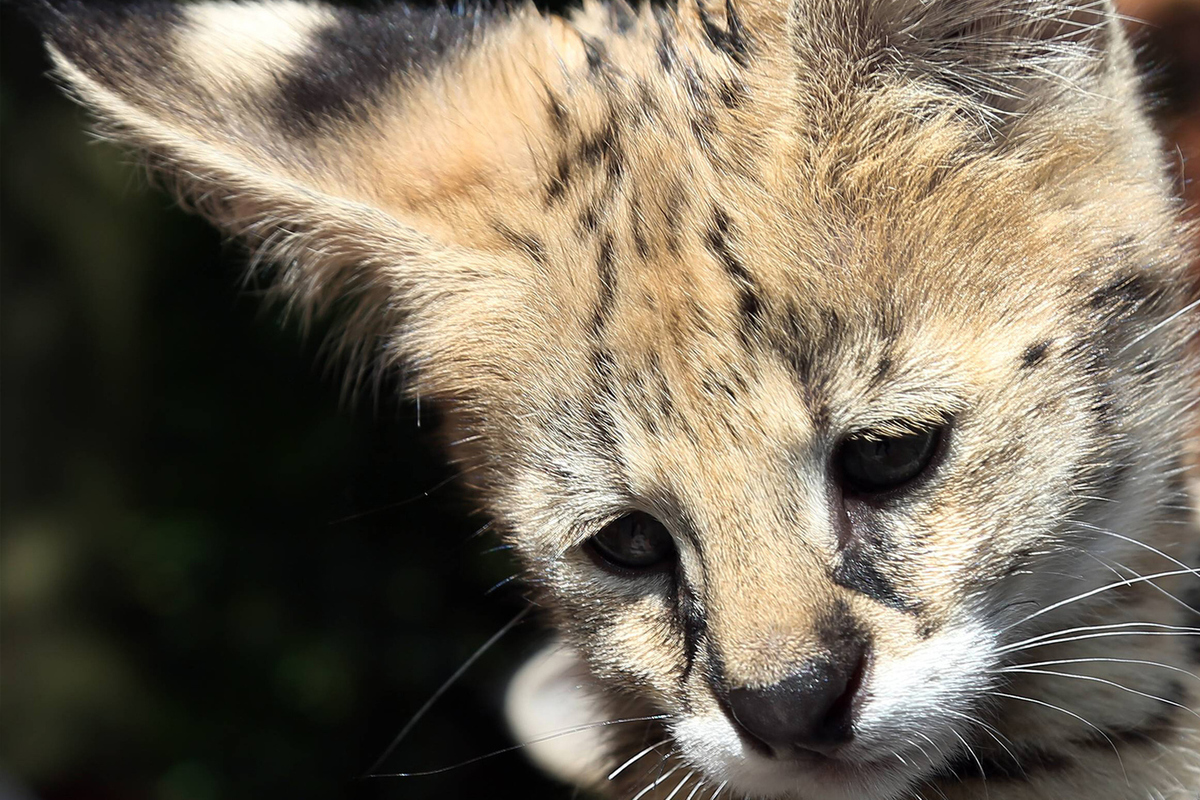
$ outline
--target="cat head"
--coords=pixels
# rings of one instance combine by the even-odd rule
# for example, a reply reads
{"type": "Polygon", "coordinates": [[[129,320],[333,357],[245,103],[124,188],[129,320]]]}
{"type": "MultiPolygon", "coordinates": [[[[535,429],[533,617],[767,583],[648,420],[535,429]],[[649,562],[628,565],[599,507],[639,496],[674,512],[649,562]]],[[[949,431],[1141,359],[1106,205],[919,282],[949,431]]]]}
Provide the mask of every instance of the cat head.
{"type": "MultiPolygon", "coordinates": [[[[59,79],[98,116],[103,134],[139,149],[187,203],[274,264],[274,286],[299,315],[337,313],[352,364],[407,371],[410,391],[443,404],[456,435],[448,448],[525,564],[529,585],[612,702],[662,717],[666,758],[737,792],[781,797],[803,783],[818,798],[889,797],[952,767],[983,734],[969,720],[1007,714],[998,672],[1020,640],[1080,623],[1121,569],[1172,571],[1164,525],[1180,515],[1186,340],[1197,325],[1181,280],[1186,258],[1157,144],[1140,109],[1129,50],[1108,4],[1073,0],[808,0],[658,7],[587,3],[567,19],[523,8],[473,11],[393,7],[364,12],[290,0],[243,3],[46,4],[41,14],[59,79]]],[[[1145,582],[1133,581],[1122,603],[1156,602],[1145,582]]]]}

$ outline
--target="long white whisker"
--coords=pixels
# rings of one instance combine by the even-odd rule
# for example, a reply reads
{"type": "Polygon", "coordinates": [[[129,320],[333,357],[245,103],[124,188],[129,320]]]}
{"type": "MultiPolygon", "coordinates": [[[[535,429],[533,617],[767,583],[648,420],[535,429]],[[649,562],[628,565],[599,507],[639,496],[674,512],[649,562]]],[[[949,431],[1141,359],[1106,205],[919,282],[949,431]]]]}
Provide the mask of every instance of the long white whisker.
{"type": "Polygon", "coordinates": [[[1036,642],[1018,649],[1006,648],[1003,652],[1019,652],[1039,647],[1056,645],[1076,641],[1123,636],[1195,636],[1200,635],[1200,631],[1190,630],[1183,630],[1179,631],[1114,631],[1094,633],[1057,639],[1052,639],[1036,642]]]}
{"type": "Polygon", "coordinates": [[[621,724],[669,719],[669,714],[601,721],[561,730],[546,734],[522,743],[510,746],[445,767],[427,771],[391,773],[377,773],[365,776],[371,778],[392,778],[425,777],[441,774],[494,757],[517,751],[532,745],[594,729],[621,724]]]}
{"type": "Polygon", "coordinates": [[[1200,633],[1200,628],[1185,626],[1175,626],[1162,623],[1146,622],[1126,622],[1087,626],[1080,626],[1042,634],[999,648],[997,652],[1001,654],[1024,647],[1024,646],[1063,635],[1105,630],[1104,631],[1134,627],[1145,627],[1184,632],[1200,633]]]}
{"type": "MultiPolygon", "coordinates": [[[[1188,670],[1172,665],[1146,660],[1115,658],[1111,657],[1090,657],[1084,658],[1061,659],[1013,665],[1026,668],[1097,662],[1118,663],[1158,667],[1179,673],[1194,680],[1200,681],[1200,676],[1188,670]]],[[[1005,667],[991,672],[1001,673],[1009,671],[1014,667],[1005,667]]]]}
{"type": "Polygon", "coordinates": [[[1182,709],[1200,719],[1200,714],[1184,705],[1158,696],[1139,691],[1110,680],[1094,676],[1048,670],[1013,667],[1004,671],[1010,673],[1021,673],[1046,675],[1065,678],[1074,678],[1103,684],[1149,699],[1182,709]]]}
{"type": "Polygon", "coordinates": [[[990,691],[989,694],[1000,697],[1033,703],[1065,714],[1074,718],[1093,729],[1103,737],[1110,745],[1118,760],[1127,784],[1128,779],[1119,750],[1107,733],[1093,723],[1073,712],[1053,704],[1032,698],[995,691],[990,691]]]}
{"type": "Polygon", "coordinates": [[[1134,578],[1130,578],[1114,583],[1099,587],[1052,604],[1033,613],[1004,628],[1002,632],[1006,631],[1059,608],[1087,599],[1103,592],[1153,580],[1185,574],[1194,574],[1196,570],[1190,569],[1167,571],[1134,578]]]}
{"type": "Polygon", "coordinates": [[[633,764],[652,751],[661,746],[670,742],[670,739],[665,739],[646,748],[615,769],[614,771],[607,776],[607,780],[612,780],[633,764]]]}
{"type": "Polygon", "coordinates": [[[689,780],[696,774],[695,771],[689,771],[674,789],[667,796],[664,800],[672,800],[680,791],[687,782],[689,780]]]}
{"type": "Polygon", "coordinates": [[[1153,326],[1132,340],[1117,352],[1118,357],[1130,348],[1167,325],[1171,323],[1179,317],[1200,306],[1200,298],[1185,306],[1153,326]]]}
{"type": "Polygon", "coordinates": [[[632,800],[639,800],[649,792],[660,785],[672,775],[680,769],[683,765],[677,765],[653,781],[633,797],[632,800]]]}
{"type": "Polygon", "coordinates": [[[498,641],[521,622],[535,607],[531,605],[525,607],[498,631],[487,640],[446,680],[413,715],[394,738],[383,752],[365,772],[363,776],[372,776],[375,771],[395,750],[415,726],[454,683],[485,653],[498,641]]]}

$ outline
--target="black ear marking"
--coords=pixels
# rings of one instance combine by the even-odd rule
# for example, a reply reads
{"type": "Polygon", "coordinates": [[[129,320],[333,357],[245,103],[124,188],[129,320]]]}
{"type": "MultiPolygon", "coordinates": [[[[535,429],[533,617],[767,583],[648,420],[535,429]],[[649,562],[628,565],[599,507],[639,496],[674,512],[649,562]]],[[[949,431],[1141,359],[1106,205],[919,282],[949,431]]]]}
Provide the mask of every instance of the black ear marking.
{"type": "Polygon", "coordinates": [[[732,280],[738,292],[738,306],[743,325],[741,331],[743,342],[749,342],[752,333],[761,329],[763,325],[763,304],[758,285],[746,268],[732,251],[729,242],[731,233],[732,223],[728,213],[718,207],[713,210],[712,223],[706,232],[705,241],[710,252],[718,261],[732,280]]]}
{"type": "Polygon", "coordinates": [[[456,12],[440,5],[426,8],[399,4],[374,11],[361,11],[343,8],[333,10],[337,20],[317,31],[309,50],[288,70],[275,102],[277,116],[284,130],[299,135],[309,134],[331,120],[356,120],[388,88],[406,74],[426,71],[469,44],[496,16],[479,7],[456,12]]]}

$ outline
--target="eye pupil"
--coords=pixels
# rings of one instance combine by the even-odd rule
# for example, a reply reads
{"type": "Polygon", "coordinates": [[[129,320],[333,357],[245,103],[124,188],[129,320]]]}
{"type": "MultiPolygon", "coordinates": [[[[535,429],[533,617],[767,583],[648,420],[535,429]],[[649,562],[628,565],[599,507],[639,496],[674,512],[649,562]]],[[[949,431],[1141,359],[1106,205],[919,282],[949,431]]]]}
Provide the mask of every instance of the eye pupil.
{"type": "Polygon", "coordinates": [[[879,493],[904,485],[918,476],[930,465],[943,431],[939,427],[901,435],[862,434],[850,436],[842,442],[836,455],[836,462],[843,484],[852,491],[865,494],[879,493]]]}
{"type": "Polygon", "coordinates": [[[604,566],[624,571],[648,571],[674,562],[675,548],[670,534],[662,523],[644,512],[632,512],[608,524],[603,530],[588,541],[588,546],[604,566]]]}

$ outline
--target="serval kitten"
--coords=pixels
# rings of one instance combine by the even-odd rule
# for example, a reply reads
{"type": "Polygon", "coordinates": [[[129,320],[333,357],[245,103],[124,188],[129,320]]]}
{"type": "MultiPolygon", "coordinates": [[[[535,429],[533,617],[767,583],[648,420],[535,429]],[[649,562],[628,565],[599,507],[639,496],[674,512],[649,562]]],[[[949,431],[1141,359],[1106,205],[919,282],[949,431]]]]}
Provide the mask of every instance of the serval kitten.
{"type": "Polygon", "coordinates": [[[636,6],[591,0],[565,18],[533,9],[421,9],[399,4],[365,12],[297,1],[101,4],[53,0],[40,15],[59,78],[98,118],[105,135],[138,148],[192,207],[272,261],[275,287],[304,316],[342,308],[344,354],[356,365],[408,371],[408,391],[444,405],[454,432],[448,455],[466,466],[495,525],[518,552],[561,643],[520,674],[509,697],[515,727],[565,728],[608,719],[571,747],[542,742],[531,749],[549,770],[615,798],[1194,800],[1200,793],[1198,535],[1184,474],[1196,406],[1192,338],[1200,320],[1184,279],[1186,234],[1117,17],[1107,0],[740,0],[636,6]]]}

